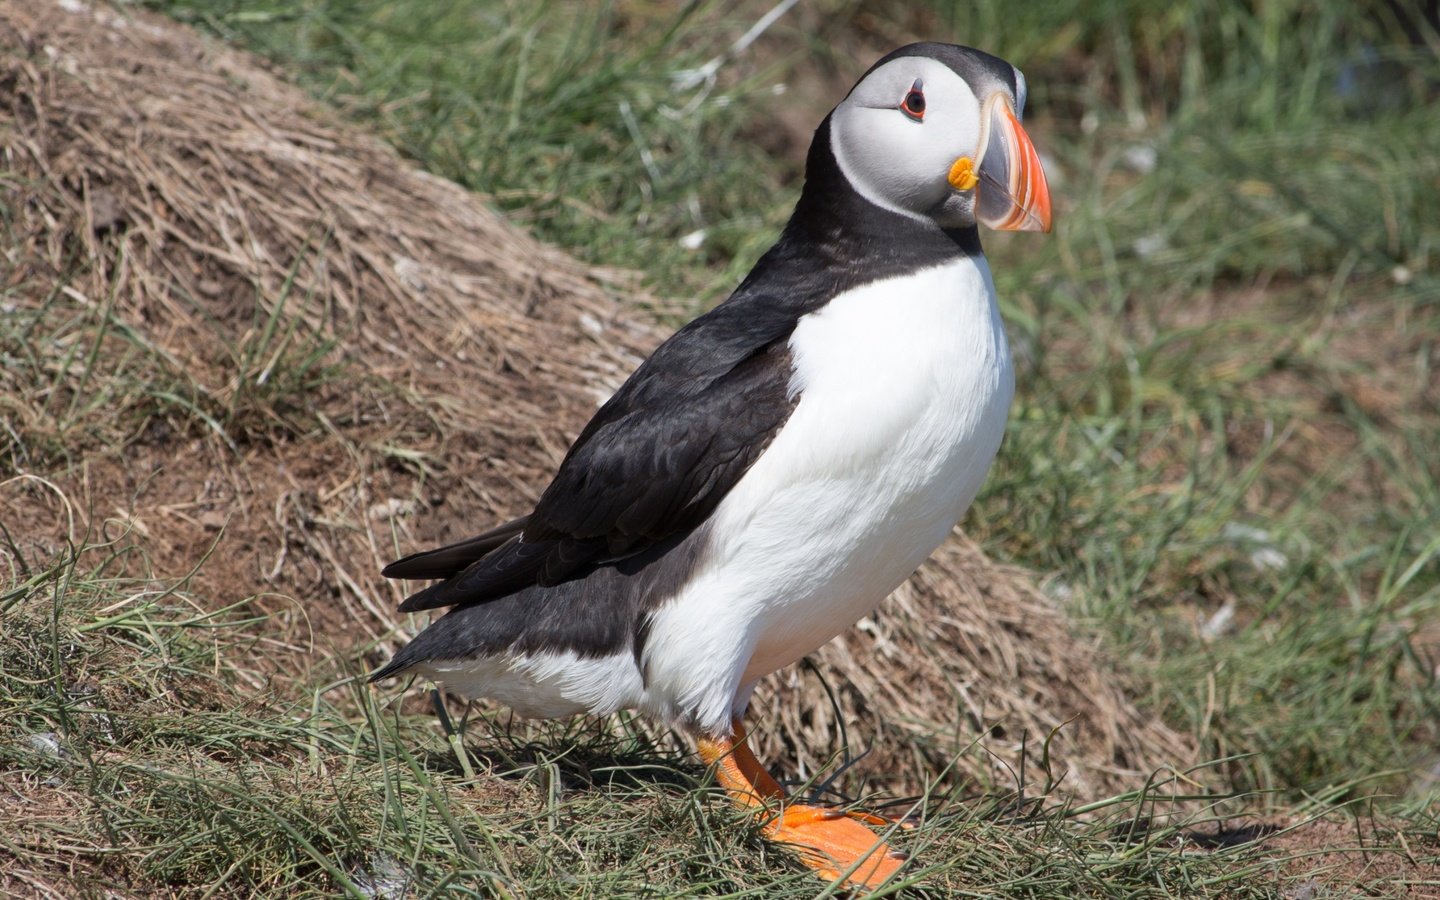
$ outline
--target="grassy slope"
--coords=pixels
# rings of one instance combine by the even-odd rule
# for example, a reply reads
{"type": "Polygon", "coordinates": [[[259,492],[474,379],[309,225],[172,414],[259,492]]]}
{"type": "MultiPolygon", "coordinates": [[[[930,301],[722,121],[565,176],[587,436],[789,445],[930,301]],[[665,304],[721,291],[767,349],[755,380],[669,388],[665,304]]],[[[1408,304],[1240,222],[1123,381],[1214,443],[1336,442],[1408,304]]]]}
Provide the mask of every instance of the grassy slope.
{"type": "MultiPolygon", "coordinates": [[[[1031,121],[1054,162],[1063,223],[1051,240],[991,241],[992,263],[1023,360],[1023,392],[1004,456],[969,524],[995,552],[1056,574],[1053,584],[1153,686],[1154,708],[1206,742],[1239,785],[1268,792],[1247,803],[1300,814],[1361,800],[1433,833],[1434,788],[1416,775],[1434,764],[1440,488],[1432,382],[1440,293],[1427,264],[1440,220],[1433,56],[1401,50],[1395,25],[1334,3],[1302,16],[1294,3],[1218,12],[1075,1],[1032,13],[1004,3],[969,4],[928,16],[927,31],[968,37],[1025,64],[1032,86],[1031,121]],[[1405,59],[1403,70],[1363,64],[1366,45],[1405,59]]],[[[5,593],[3,777],[29,784],[59,775],[74,812],[66,828],[3,836],[13,852],[64,859],[66,845],[91,842],[96,870],[115,883],[329,890],[410,872],[425,888],[500,894],[507,883],[535,896],[643,891],[813,895],[809,876],[754,858],[746,832],[648,750],[641,731],[621,741],[575,725],[514,732],[481,722],[469,756],[444,749],[412,706],[380,711],[366,691],[322,691],[339,672],[317,672],[312,696],[268,698],[242,670],[248,631],[201,599],[107,576],[104,546],[12,573],[5,593]],[[507,775],[493,791],[466,785],[467,765],[507,775]],[[38,736],[54,732],[67,749],[56,757],[38,736]]],[[[644,267],[661,293],[711,303],[762,248],[783,218],[795,162],[763,158],[745,136],[775,101],[749,66],[731,65],[721,88],[678,92],[662,75],[709,59],[738,29],[703,10],[680,24],[646,3],[599,15],[558,6],[495,8],[311,2],[300,7],[169,3],[165,7],[272,56],[437,172],[484,191],[541,235],[597,262],[644,267]],[[678,237],[708,228],[704,252],[685,251],[678,237]]],[[[1113,829],[1145,808],[1119,801],[1085,825],[1056,810],[1018,825],[981,801],[957,803],[915,837],[932,891],[983,887],[1016,895],[1265,894],[1244,848],[1209,857],[1174,852],[1168,831],[1128,844],[1113,829]]],[[[842,5],[829,18],[866,27],[867,18],[842,5]]],[[[73,413],[100,429],[109,404],[73,413]]],[[[28,326],[73,329],[83,353],[86,322],[28,326]]],[[[3,334],[7,354],[24,347],[29,334],[3,334]]]]}

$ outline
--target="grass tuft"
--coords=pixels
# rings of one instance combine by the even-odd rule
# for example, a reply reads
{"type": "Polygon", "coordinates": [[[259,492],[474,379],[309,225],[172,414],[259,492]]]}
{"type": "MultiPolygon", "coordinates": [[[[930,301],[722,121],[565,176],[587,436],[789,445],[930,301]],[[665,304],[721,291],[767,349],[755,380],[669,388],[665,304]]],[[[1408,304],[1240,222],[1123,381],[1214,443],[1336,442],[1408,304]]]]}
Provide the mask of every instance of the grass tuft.
{"type": "MultiPolygon", "coordinates": [[[[319,678],[306,703],[287,702],[235,661],[250,658],[256,623],[245,606],[208,614],[180,589],[107,576],[107,565],[125,544],[87,545],[36,567],[25,585],[4,597],[8,635],[0,665],[0,778],[35,799],[12,818],[3,844],[58,885],[87,892],[132,891],[159,884],[184,894],[224,893],[374,896],[376,890],[423,890],[494,896],[631,895],[665,885],[667,895],[814,897],[813,876],[760,842],[755,824],[730,807],[696,764],[670,756],[639,731],[586,720],[521,727],[491,712],[467,719],[475,778],[469,777],[423,707],[376,705],[376,694],[342,672],[319,678]],[[77,858],[92,864],[79,880],[66,872],[77,858]]],[[[1012,799],[933,794],[915,799],[924,816],[916,830],[896,836],[921,862],[908,876],[918,896],[991,894],[1105,896],[1157,890],[1218,897],[1270,896],[1244,876],[1274,864],[1243,837],[1208,853],[1175,851],[1227,826],[1213,799],[1167,824],[1158,824],[1187,781],[1162,778],[1138,791],[1078,809],[1037,799],[1019,809],[1012,799]]]]}

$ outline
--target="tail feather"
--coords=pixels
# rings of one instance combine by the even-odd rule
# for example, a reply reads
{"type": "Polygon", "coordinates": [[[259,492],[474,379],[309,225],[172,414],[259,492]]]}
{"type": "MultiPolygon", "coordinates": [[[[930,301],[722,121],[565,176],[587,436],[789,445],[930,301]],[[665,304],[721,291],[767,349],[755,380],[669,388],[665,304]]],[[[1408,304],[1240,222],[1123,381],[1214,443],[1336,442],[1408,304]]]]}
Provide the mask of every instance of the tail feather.
{"type": "Polygon", "coordinates": [[[366,679],[367,683],[374,683],[399,674],[409,667],[409,661],[403,661],[398,654],[384,666],[368,675],[366,679]]]}
{"type": "Polygon", "coordinates": [[[553,546],[553,542],[525,543],[516,537],[509,540],[497,549],[484,555],[465,569],[412,595],[400,605],[399,610],[406,613],[495,599],[518,591],[535,583],[536,575],[553,546]]]}
{"type": "Polygon", "coordinates": [[[520,534],[530,519],[526,516],[508,522],[482,534],[442,547],[411,554],[386,566],[382,571],[383,577],[419,580],[448,578],[462,571],[520,534]]]}

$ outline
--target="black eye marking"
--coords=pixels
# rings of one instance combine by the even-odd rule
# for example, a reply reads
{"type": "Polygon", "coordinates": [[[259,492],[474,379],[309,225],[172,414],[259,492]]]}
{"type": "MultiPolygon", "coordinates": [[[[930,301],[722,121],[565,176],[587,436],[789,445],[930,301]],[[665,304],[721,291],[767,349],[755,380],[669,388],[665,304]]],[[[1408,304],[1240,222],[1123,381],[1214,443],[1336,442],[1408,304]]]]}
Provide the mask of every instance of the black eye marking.
{"type": "Polygon", "coordinates": [[[923,121],[926,107],[922,80],[917,78],[906,95],[899,108],[905,115],[917,122],[923,121]]]}

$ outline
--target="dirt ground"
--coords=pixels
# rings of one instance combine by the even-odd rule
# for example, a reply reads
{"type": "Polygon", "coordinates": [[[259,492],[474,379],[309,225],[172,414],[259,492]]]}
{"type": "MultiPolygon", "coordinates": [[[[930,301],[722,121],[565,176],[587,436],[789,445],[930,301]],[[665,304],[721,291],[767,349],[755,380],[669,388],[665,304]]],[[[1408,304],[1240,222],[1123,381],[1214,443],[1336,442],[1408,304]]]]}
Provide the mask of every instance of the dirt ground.
{"type": "MultiPolygon", "coordinates": [[[[421,625],[394,612],[404,590],[377,574],[397,554],[483,529],[526,509],[588,415],[663,334],[645,319],[632,275],[586,268],[501,221],[480,198],[413,168],[376,140],[342,122],[255,60],[139,10],[0,1],[0,176],[11,212],[3,286],[15,308],[110,317],[94,371],[83,379],[61,347],[38,347],[55,379],[43,398],[13,373],[0,376],[0,392],[23,397],[7,411],[23,439],[0,459],[0,509],[16,552],[40,559],[81,541],[116,540],[134,549],[126,565],[162,584],[184,578],[186,593],[215,608],[243,601],[268,617],[251,667],[282,692],[326,673],[363,671],[383,659],[421,625]],[[312,354],[320,374],[261,389],[267,362],[301,369],[312,354]],[[87,419],[57,415],[88,395],[115,397],[122,407],[87,419]],[[133,383],[163,386],[126,401],[133,383]]],[[[1131,687],[1025,571],[993,562],[959,532],[877,614],[802,665],[774,675],[757,693],[758,750],[782,772],[805,776],[826,766],[843,733],[863,756],[851,772],[871,787],[907,792],[983,734],[988,754],[965,753],[955,777],[1008,786],[1046,741],[1059,792],[1087,799],[1125,790],[1152,770],[1194,764],[1193,744],[1135,708],[1131,687]]],[[[1354,834],[1317,824],[1270,839],[1287,853],[1352,841],[1354,834]]],[[[1374,864],[1359,853],[1334,857],[1358,879],[1374,864]]]]}

